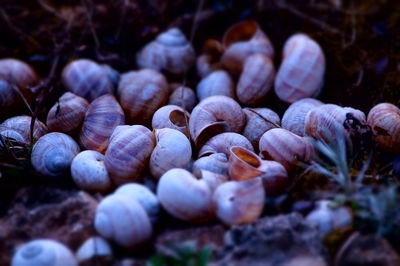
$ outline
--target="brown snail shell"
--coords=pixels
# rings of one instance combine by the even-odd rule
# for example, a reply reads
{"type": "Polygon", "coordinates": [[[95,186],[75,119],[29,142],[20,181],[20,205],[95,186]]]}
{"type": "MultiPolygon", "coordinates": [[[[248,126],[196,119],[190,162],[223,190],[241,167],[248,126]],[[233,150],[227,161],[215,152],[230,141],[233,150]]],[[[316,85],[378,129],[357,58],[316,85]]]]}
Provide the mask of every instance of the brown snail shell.
{"type": "Polygon", "coordinates": [[[53,132],[54,133],[49,133],[43,136],[37,141],[33,147],[31,157],[31,162],[36,171],[44,175],[49,176],[57,176],[65,174],[69,172],[71,163],[74,157],[78,154],[80,150],[78,144],[69,136],[63,133],[53,132]]]}
{"type": "Polygon", "coordinates": [[[152,153],[150,158],[149,167],[151,172],[154,177],[158,178],[162,175],[169,170],[173,168],[183,168],[187,167],[191,160],[192,155],[192,151],[190,142],[188,138],[181,132],[177,130],[168,128],[161,129],[156,129],[154,133],[156,141],[156,145],[152,153]]]}
{"type": "Polygon", "coordinates": [[[43,123],[36,119],[35,118],[33,133],[33,139],[31,139],[30,129],[31,125],[31,116],[15,116],[17,117],[12,117],[4,121],[0,126],[0,135],[16,139],[18,141],[28,145],[33,141],[38,139],[42,136],[47,133],[47,127],[43,123]]]}
{"type": "Polygon", "coordinates": [[[157,38],[152,42],[146,45],[137,55],[137,65],[141,68],[151,68],[160,71],[166,71],[173,74],[178,75],[184,74],[195,62],[195,53],[193,47],[182,32],[177,28],[172,28],[157,36],[157,38]]]}
{"type": "Polygon", "coordinates": [[[91,60],[85,59],[79,59],[71,62],[65,67],[62,73],[62,81],[64,85],[67,89],[73,93],[86,99],[90,102],[99,97],[106,94],[113,94],[114,90],[114,86],[106,70],[102,66],[91,60]]]}
{"type": "Polygon", "coordinates": [[[56,132],[62,132],[67,134],[71,134],[79,130],[83,122],[87,108],[89,104],[87,100],[70,92],[66,92],[60,97],[58,101],[50,110],[47,116],[47,124],[49,131],[56,132]]]}
{"type": "Polygon", "coordinates": [[[189,129],[191,137],[194,141],[199,146],[205,142],[211,137],[223,132],[241,132],[242,129],[245,123],[245,116],[239,104],[231,98],[219,95],[209,97],[202,101],[193,109],[189,122],[189,129]]]}
{"type": "Polygon", "coordinates": [[[137,180],[148,163],[150,157],[155,145],[155,140],[151,131],[145,127],[140,125],[136,125],[132,126],[118,126],[114,131],[110,138],[110,142],[107,150],[105,154],[105,165],[113,182],[118,185],[137,180]]]}
{"type": "Polygon", "coordinates": [[[222,42],[221,44],[218,40],[212,39],[208,39],[204,44],[203,48],[203,52],[199,57],[198,55],[196,63],[197,69],[197,73],[199,77],[203,78],[212,72],[220,68],[220,58],[223,52],[222,42]]]}
{"type": "Polygon", "coordinates": [[[282,128],[286,129],[300,136],[306,136],[305,127],[305,118],[308,112],[314,108],[324,104],[318,100],[311,98],[305,98],[291,104],[284,114],[282,118],[282,128]]]}
{"type": "Polygon", "coordinates": [[[229,28],[224,35],[223,40],[223,45],[225,49],[220,62],[232,73],[239,75],[242,71],[243,64],[249,55],[256,54],[261,54],[272,58],[274,53],[273,46],[268,38],[255,21],[247,20],[234,25],[229,28]]]}
{"type": "Polygon", "coordinates": [[[262,212],[264,205],[265,197],[265,193],[262,182],[260,178],[253,178],[253,179],[237,182],[239,181],[232,181],[226,182],[217,187],[213,196],[213,201],[216,211],[216,215],[223,223],[231,226],[234,225],[250,223],[258,219],[262,212]]]}
{"type": "Polygon", "coordinates": [[[187,87],[178,84],[175,86],[169,86],[174,88],[173,89],[173,90],[169,97],[168,104],[171,105],[176,105],[181,107],[189,112],[191,112],[197,103],[197,99],[194,91],[191,89],[187,87]]]}
{"type": "Polygon", "coordinates": [[[190,117],[190,114],[179,106],[171,105],[166,105],[157,110],[154,114],[152,120],[152,128],[155,129],[169,128],[177,130],[181,132],[189,138],[188,122],[190,117]]]}
{"type": "Polygon", "coordinates": [[[221,70],[216,71],[212,72],[206,76],[198,83],[196,91],[199,101],[201,101],[208,97],[218,95],[223,95],[234,99],[235,97],[234,85],[233,81],[227,71],[221,70]]]}
{"type": "Polygon", "coordinates": [[[118,96],[121,106],[125,112],[127,121],[132,124],[146,124],[151,121],[151,119],[155,111],[166,104],[168,100],[168,84],[164,76],[155,70],[149,69],[141,69],[143,70],[129,72],[122,75],[118,88],[118,96]]]}
{"type": "Polygon", "coordinates": [[[266,99],[267,94],[271,88],[275,77],[275,70],[272,62],[270,58],[262,54],[254,54],[248,56],[245,61],[243,66],[243,70],[240,76],[236,89],[236,94],[240,102],[247,105],[253,105],[257,104],[261,102],[266,99]]]}
{"type": "Polygon", "coordinates": [[[270,160],[274,160],[282,164],[288,172],[294,169],[299,162],[307,162],[311,160],[313,155],[313,148],[310,142],[306,139],[302,137],[298,136],[291,132],[285,129],[279,128],[275,128],[268,131],[263,134],[260,140],[259,145],[260,154],[266,159],[270,160]]]}
{"type": "Polygon", "coordinates": [[[239,146],[245,148],[249,150],[254,151],[253,147],[249,140],[244,136],[237,133],[229,132],[225,132],[227,133],[222,133],[217,135],[213,137],[205,143],[199,152],[199,157],[208,156],[212,154],[219,153],[223,153],[228,156],[230,155],[230,148],[234,146],[239,146]]]}
{"type": "Polygon", "coordinates": [[[202,176],[201,171],[204,170],[225,176],[228,176],[228,157],[226,154],[222,153],[215,153],[210,155],[202,157],[196,160],[193,164],[192,171],[194,175],[200,178],[202,176]]]}
{"type": "Polygon", "coordinates": [[[368,115],[368,124],[371,128],[375,136],[374,139],[378,144],[382,148],[390,152],[394,152],[399,153],[400,151],[400,109],[394,105],[389,103],[382,103],[373,107],[370,111],[368,115]]]}
{"type": "Polygon", "coordinates": [[[319,94],[324,82],[325,64],[325,59],[324,54],[320,46],[315,41],[305,34],[295,34],[287,40],[284,46],[283,56],[283,60],[276,77],[275,82],[275,92],[280,99],[286,102],[292,103],[300,99],[310,97],[314,97],[319,94]]]}
{"type": "Polygon", "coordinates": [[[245,113],[246,117],[246,124],[242,132],[242,133],[251,143],[254,147],[258,147],[259,140],[264,133],[269,130],[280,126],[280,119],[278,115],[273,110],[266,108],[243,108],[243,112],[245,113]]]}
{"type": "Polygon", "coordinates": [[[125,123],[124,113],[114,96],[110,95],[103,95],[96,99],[88,106],[79,138],[80,143],[84,148],[104,153],[107,148],[110,137],[116,127],[125,123]]]}
{"type": "Polygon", "coordinates": [[[170,214],[182,220],[192,222],[203,222],[208,221],[213,218],[212,195],[212,191],[206,182],[202,179],[198,180],[191,173],[183,169],[175,168],[168,171],[160,178],[157,189],[157,195],[161,204],[166,210],[170,214]]]}

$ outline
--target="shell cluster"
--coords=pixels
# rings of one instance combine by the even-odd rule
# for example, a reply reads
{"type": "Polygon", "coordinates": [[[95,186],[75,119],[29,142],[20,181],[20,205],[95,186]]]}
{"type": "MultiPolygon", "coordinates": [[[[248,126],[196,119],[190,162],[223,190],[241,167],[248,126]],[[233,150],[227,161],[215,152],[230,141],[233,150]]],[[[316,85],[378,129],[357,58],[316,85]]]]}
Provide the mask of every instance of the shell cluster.
{"type": "MultiPolygon", "coordinates": [[[[229,226],[253,222],[264,212],[265,197],[274,197],[285,192],[293,181],[292,175],[299,165],[312,161],[316,154],[310,138],[327,142],[342,136],[350,144],[352,131],[345,125],[350,117],[371,128],[377,145],[389,152],[400,153],[400,109],[393,104],[383,103],[374,107],[367,116],[361,110],[325,103],[309,97],[316,97],[323,87],[325,64],[323,51],[316,41],[304,34],[295,34],[288,39],[283,48],[281,64],[276,72],[273,61],[274,49],[270,40],[255,21],[244,21],[229,28],[221,41],[207,40],[203,53],[197,59],[193,48],[183,33],[176,27],[160,34],[137,53],[136,62],[140,69],[129,71],[120,75],[110,67],[85,59],[75,60],[66,65],[62,73],[62,80],[67,92],[62,95],[48,112],[46,124],[27,116],[18,116],[7,119],[0,125],[0,135],[3,140],[13,139],[28,146],[32,145],[31,163],[36,172],[42,175],[53,177],[70,175],[78,188],[94,193],[99,192],[105,195],[96,209],[94,226],[100,237],[86,241],[76,255],[79,261],[88,260],[97,255],[89,252],[96,245],[105,257],[112,253],[106,239],[130,250],[150,241],[161,209],[177,219],[193,223],[202,223],[217,220],[229,226]],[[277,113],[261,104],[273,90],[282,101],[291,104],[281,118],[277,113]],[[171,81],[183,76],[195,65],[201,78],[195,90],[171,81]],[[145,186],[146,179],[151,179],[157,186],[151,189],[145,186]]],[[[27,64],[17,61],[8,61],[8,68],[0,68],[0,102],[4,108],[15,96],[15,87],[20,90],[37,81],[38,77],[27,64]]],[[[43,239],[23,246],[16,252],[13,262],[15,266],[27,259],[48,261],[48,265],[56,265],[61,257],[76,264],[75,258],[61,245],[43,239]]],[[[319,219],[322,214],[332,224],[322,230],[326,232],[339,225],[334,224],[333,213],[323,203],[316,212],[309,215],[308,219],[325,226],[319,219]]]]}

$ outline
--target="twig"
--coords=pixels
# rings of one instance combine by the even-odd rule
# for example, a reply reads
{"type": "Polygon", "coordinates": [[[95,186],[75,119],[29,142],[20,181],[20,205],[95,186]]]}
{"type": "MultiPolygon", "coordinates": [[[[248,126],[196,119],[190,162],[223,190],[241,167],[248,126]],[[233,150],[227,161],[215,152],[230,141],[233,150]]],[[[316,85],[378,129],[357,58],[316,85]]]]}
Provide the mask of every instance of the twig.
{"type": "Polygon", "coordinates": [[[96,48],[98,48],[100,47],[100,43],[96,32],[94,28],[92,20],[93,12],[93,2],[90,0],[82,0],[83,3],[85,7],[87,19],[88,21],[90,30],[94,39],[96,48]],[[89,3],[87,1],[90,1],[90,6],[89,3]]]}
{"type": "Polygon", "coordinates": [[[269,123],[276,127],[276,128],[280,128],[282,127],[278,125],[264,117],[263,116],[252,109],[250,108],[245,108],[248,110],[252,112],[262,119],[268,123],[269,123]]]}
{"type": "Polygon", "coordinates": [[[350,236],[341,247],[337,253],[335,257],[333,265],[335,266],[339,266],[340,264],[340,262],[344,255],[346,251],[351,245],[354,240],[359,236],[359,233],[357,232],[355,232],[350,235],[350,236]]]}

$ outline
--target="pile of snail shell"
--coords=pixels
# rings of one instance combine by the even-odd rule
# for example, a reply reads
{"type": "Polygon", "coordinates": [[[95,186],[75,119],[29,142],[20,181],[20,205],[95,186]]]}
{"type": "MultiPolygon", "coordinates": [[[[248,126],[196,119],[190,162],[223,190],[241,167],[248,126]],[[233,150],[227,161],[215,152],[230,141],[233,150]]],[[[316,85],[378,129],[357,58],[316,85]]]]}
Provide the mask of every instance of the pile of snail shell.
{"type": "MultiPolygon", "coordinates": [[[[7,119],[0,126],[0,134],[4,140],[11,138],[29,145],[34,143],[31,156],[31,164],[38,173],[53,178],[70,174],[78,187],[86,191],[103,193],[105,197],[98,205],[93,223],[99,235],[126,248],[134,248],[148,241],[151,237],[161,209],[178,219],[193,223],[206,223],[217,219],[228,226],[252,222],[262,215],[265,197],[278,195],[287,189],[292,179],[291,175],[299,163],[312,161],[316,153],[309,138],[327,141],[340,135],[350,141],[350,134],[343,125],[349,114],[371,127],[378,145],[389,152],[400,153],[400,109],[391,103],[382,103],[374,107],[367,116],[362,111],[333,104],[326,104],[316,99],[323,86],[326,58],[317,42],[305,34],[294,34],[284,44],[281,63],[277,71],[273,63],[274,49],[271,42],[255,21],[243,21],[228,29],[221,42],[214,40],[207,41],[202,54],[196,59],[195,51],[183,33],[177,28],[170,29],[158,35],[156,39],[142,48],[136,56],[139,69],[120,74],[109,67],[87,59],[71,61],[62,71],[62,82],[67,90],[49,111],[46,121],[35,120],[33,134],[30,134],[31,116],[18,116],[7,119]],[[282,101],[291,104],[281,119],[273,110],[261,106],[273,87],[276,94],[282,101]],[[183,77],[194,64],[201,79],[195,91],[181,84],[169,82],[168,77],[183,77]],[[145,176],[150,176],[158,183],[154,192],[141,184],[145,176]]],[[[2,59],[0,63],[0,80],[5,84],[0,91],[2,105],[16,95],[15,87],[25,94],[33,93],[26,84],[34,84],[38,78],[33,69],[26,64],[13,59],[2,59]],[[1,66],[15,64],[11,69],[1,66]]]]}

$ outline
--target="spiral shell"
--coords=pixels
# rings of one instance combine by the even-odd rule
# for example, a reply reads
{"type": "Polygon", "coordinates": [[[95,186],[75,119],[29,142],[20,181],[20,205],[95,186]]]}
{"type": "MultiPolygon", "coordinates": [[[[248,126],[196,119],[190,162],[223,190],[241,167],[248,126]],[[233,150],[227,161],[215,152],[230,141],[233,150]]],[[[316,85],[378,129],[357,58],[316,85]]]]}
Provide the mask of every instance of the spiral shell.
{"type": "Polygon", "coordinates": [[[169,128],[177,130],[181,132],[188,137],[189,137],[188,125],[187,125],[190,117],[189,113],[180,107],[173,105],[166,105],[157,110],[154,114],[152,120],[152,128],[155,129],[169,128]]]}
{"type": "Polygon", "coordinates": [[[36,171],[44,175],[49,176],[57,176],[68,173],[70,168],[71,163],[74,157],[78,154],[80,150],[78,145],[71,137],[67,135],[62,133],[55,132],[53,133],[49,133],[43,136],[37,141],[33,147],[31,157],[31,162],[36,171]]]}
{"type": "Polygon", "coordinates": [[[224,224],[233,225],[243,224],[252,222],[258,219],[262,212],[264,206],[265,194],[261,179],[257,178],[238,182],[236,181],[232,181],[226,182],[217,187],[213,196],[213,201],[216,211],[217,216],[224,224]]]}
{"type": "Polygon", "coordinates": [[[260,140],[259,145],[260,154],[266,159],[274,160],[282,164],[286,169],[289,172],[294,169],[299,162],[307,162],[311,160],[313,155],[313,148],[310,142],[306,139],[302,137],[298,136],[291,132],[287,130],[280,128],[275,128],[268,131],[263,134],[260,140]]]}
{"type": "Polygon", "coordinates": [[[28,145],[33,141],[38,139],[42,136],[47,133],[47,127],[43,123],[36,119],[35,118],[33,133],[33,139],[32,141],[30,132],[31,122],[31,116],[15,116],[17,117],[12,117],[4,121],[0,126],[0,135],[16,139],[16,140],[28,145]]]}
{"type": "Polygon", "coordinates": [[[201,170],[201,179],[205,181],[213,193],[221,184],[222,184],[228,181],[229,179],[229,177],[225,175],[223,175],[205,170],[201,170]]]}
{"type": "Polygon", "coordinates": [[[57,241],[49,239],[37,239],[29,242],[19,247],[13,257],[11,262],[11,266],[19,266],[28,265],[37,266],[41,265],[52,266],[61,266],[65,265],[72,266],[78,266],[78,262],[72,252],[63,244],[57,241]]]}
{"type": "Polygon", "coordinates": [[[159,178],[163,174],[169,170],[173,168],[184,168],[188,165],[191,160],[192,152],[190,141],[188,139],[184,134],[177,130],[168,128],[155,130],[156,145],[151,155],[150,160],[149,167],[151,172],[154,177],[159,178]]]}
{"type": "Polygon", "coordinates": [[[300,99],[310,97],[314,97],[318,95],[323,85],[325,69],[325,58],[322,49],[315,41],[305,34],[295,34],[287,40],[284,46],[283,56],[283,60],[276,77],[275,82],[275,92],[280,99],[286,102],[292,103],[300,99]]]}
{"type": "Polygon", "coordinates": [[[169,97],[168,102],[169,105],[176,105],[181,107],[189,112],[191,112],[197,103],[197,99],[195,94],[193,90],[187,87],[181,85],[177,85],[173,87],[173,90],[169,97]]]}
{"type": "Polygon", "coordinates": [[[400,151],[400,109],[394,105],[389,103],[382,103],[377,105],[371,109],[368,115],[368,124],[371,128],[375,136],[374,139],[378,144],[382,148],[390,152],[394,152],[399,153],[400,151]]]}
{"type": "Polygon", "coordinates": [[[251,143],[254,147],[258,147],[259,140],[264,133],[269,130],[276,127],[280,127],[280,120],[279,116],[275,112],[270,109],[266,108],[243,108],[243,112],[245,113],[246,117],[246,124],[244,128],[242,133],[251,143]]]}
{"type": "Polygon", "coordinates": [[[106,94],[113,94],[114,88],[112,81],[109,76],[105,68],[95,62],[91,60],[85,59],[78,59],[80,60],[75,60],[70,63],[63,69],[62,76],[62,81],[64,85],[67,89],[73,93],[86,99],[90,102],[99,97],[106,94]]]}
{"type": "Polygon", "coordinates": [[[109,176],[104,164],[104,155],[96,151],[86,150],[76,155],[71,164],[71,174],[74,181],[76,185],[80,188],[84,190],[96,192],[107,192],[112,187],[112,183],[109,176]]]}
{"type": "Polygon", "coordinates": [[[255,21],[250,20],[241,22],[234,25],[229,28],[224,35],[223,40],[223,45],[225,49],[220,62],[231,72],[238,75],[242,72],[243,65],[248,56],[255,54],[261,54],[271,58],[273,57],[274,51],[272,44],[268,38],[255,21]]]}
{"type": "Polygon", "coordinates": [[[270,58],[262,54],[254,54],[247,57],[245,61],[243,66],[243,70],[240,76],[236,89],[236,94],[240,102],[247,105],[254,105],[262,102],[266,98],[267,94],[271,88],[275,77],[275,70],[272,62],[270,58]]]}
{"type": "Polygon", "coordinates": [[[192,222],[203,222],[208,221],[213,218],[212,197],[212,192],[206,181],[196,179],[191,173],[183,169],[175,168],[168,171],[160,178],[157,190],[157,195],[160,202],[167,212],[176,217],[182,220],[192,222]]]}
{"type": "Polygon", "coordinates": [[[234,146],[239,146],[247,149],[251,151],[254,151],[253,147],[247,138],[237,133],[227,132],[215,136],[205,143],[203,147],[199,150],[199,157],[207,156],[211,154],[219,153],[223,153],[229,156],[230,152],[230,148],[234,146]]]}
{"type": "Polygon", "coordinates": [[[86,110],[89,104],[86,99],[69,92],[66,92],[60,97],[58,101],[50,110],[47,116],[47,124],[49,131],[56,132],[60,132],[68,134],[71,134],[78,131],[83,122],[86,110]]]}
{"type": "Polygon", "coordinates": [[[129,183],[119,187],[115,192],[115,194],[122,194],[126,196],[130,197],[138,202],[144,208],[150,219],[153,223],[157,220],[160,209],[159,203],[158,199],[155,194],[143,185],[135,183],[129,183]]]}
{"type": "Polygon", "coordinates": [[[291,104],[284,114],[282,118],[282,128],[286,129],[300,136],[306,136],[305,129],[305,118],[308,112],[316,107],[323,105],[323,103],[318,100],[311,98],[305,98],[291,104]]]}
{"type": "Polygon", "coordinates": [[[245,123],[245,116],[239,104],[234,100],[228,97],[219,95],[220,96],[211,96],[202,101],[193,109],[189,122],[189,129],[191,137],[199,147],[211,137],[223,132],[241,132],[242,129],[245,123]]]}
{"type": "Polygon", "coordinates": [[[203,78],[199,83],[196,90],[199,101],[201,101],[208,97],[218,95],[223,95],[231,98],[235,98],[234,84],[233,81],[227,72],[223,70],[219,70],[212,72],[203,78]]]}
{"type": "Polygon", "coordinates": [[[137,125],[132,126],[120,126],[116,128],[111,137],[109,146],[105,154],[105,165],[113,182],[118,185],[125,183],[134,181],[138,179],[148,162],[155,145],[154,137],[150,130],[143,126],[137,125]]]}
{"type": "Polygon", "coordinates": [[[164,76],[160,73],[151,69],[141,69],[143,70],[129,72],[122,75],[118,88],[118,98],[127,118],[127,122],[134,124],[144,124],[150,122],[155,111],[166,104],[168,100],[168,84],[164,76]]]}
{"type": "Polygon", "coordinates": [[[228,157],[226,154],[222,153],[215,153],[208,156],[206,156],[202,157],[196,160],[193,164],[192,170],[194,175],[200,178],[202,176],[201,171],[204,170],[214,173],[219,174],[224,176],[228,176],[228,157]]]}
{"type": "Polygon", "coordinates": [[[0,107],[6,110],[11,107],[13,107],[17,100],[17,94],[14,90],[12,85],[6,80],[2,79],[0,79],[0,107]]]}
{"type": "Polygon", "coordinates": [[[165,32],[161,33],[154,41],[146,45],[137,55],[137,65],[141,68],[150,68],[161,71],[166,71],[173,74],[178,75],[184,74],[195,62],[195,53],[193,48],[184,35],[178,28],[171,28],[165,32]]]}
{"type": "Polygon", "coordinates": [[[98,263],[98,259],[106,257],[110,259],[112,255],[112,251],[111,247],[108,242],[104,239],[96,236],[97,237],[91,237],[88,239],[81,245],[76,253],[76,257],[79,263],[91,263],[95,264],[96,260],[98,263]]]}
{"type": "Polygon", "coordinates": [[[103,237],[113,241],[122,247],[132,249],[149,240],[152,234],[152,225],[146,212],[142,206],[135,200],[127,195],[119,194],[113,194],[103,199],[99,204],[96,210],[94,225],[97,232],[103,237]]]}
{"type": "Polygon", "coordinates": [[[220,58],[222,54],[223,50],[222,44],[217,40],[213,39],[208,39],[204,44],[203,48],[203,52],[201,55],[197,57],[196,65],[197,69],[197,73],[199,77],[203,78],[212,72],[220,68],[220,58]]]}
{"type": "Polygon", "coordinates": [[[117,126],[124,124],[125,120],[124,113],[114,96],[110,95],[103,95],[96,99],[88,106],[79,138],[80,143],[84,148],[104,153],[107,148],[109,142],[109,138],[117,126]]]}

